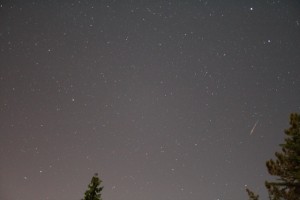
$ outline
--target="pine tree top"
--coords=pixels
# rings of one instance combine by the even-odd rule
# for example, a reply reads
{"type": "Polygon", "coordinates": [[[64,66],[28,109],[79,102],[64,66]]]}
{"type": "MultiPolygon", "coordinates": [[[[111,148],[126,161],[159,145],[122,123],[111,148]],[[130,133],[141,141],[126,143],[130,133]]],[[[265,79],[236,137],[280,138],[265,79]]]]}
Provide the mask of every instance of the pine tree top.
{"type": "Polygon", "coordinates": [[[103,187],[100,187],[100,186],[102,182],[99,178],[97,173],[95,173],[91,180],[90,184],[88,185],[88,189],[86,190],[84,199],[81,200],[102,200],[101,197],[101,192],[103,189],[103,187]]]}

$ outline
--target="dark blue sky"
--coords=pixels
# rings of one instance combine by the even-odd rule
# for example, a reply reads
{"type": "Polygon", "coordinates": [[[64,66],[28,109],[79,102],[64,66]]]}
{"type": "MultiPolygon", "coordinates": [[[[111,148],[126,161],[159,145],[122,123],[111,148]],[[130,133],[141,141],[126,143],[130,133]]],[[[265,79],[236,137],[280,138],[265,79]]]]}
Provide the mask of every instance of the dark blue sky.
{"type": "Polygon", "coordinates": [[[94,172],[99,173],[104,185],[103,200],[169,200],[219,200],[248,199],[244,188],[248,187],[265,197],[264,181],[269,178],[265,164],[266,160],[272,158],[284,138],[283,130],[288,127],[288,117],[291,112],[300,112],[300,1],[269,1],[265,0],[249,1],[102,1],[5,1],[0,3],[0,196],[1,200],[28,200],[37,199],[60,200],[81,199],[94,172]]]}

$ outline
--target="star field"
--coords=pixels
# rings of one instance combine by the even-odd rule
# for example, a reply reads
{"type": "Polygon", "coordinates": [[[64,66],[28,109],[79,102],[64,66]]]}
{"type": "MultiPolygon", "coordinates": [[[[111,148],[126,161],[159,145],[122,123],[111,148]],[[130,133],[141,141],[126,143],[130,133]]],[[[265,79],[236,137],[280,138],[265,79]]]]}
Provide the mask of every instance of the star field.
{"type": "Polygon", "coordinates": [[[81,199],[93,174],[98,171],[104,187],[102,196],[104,200],[151,200],[155,199],[168,200],[220,200],[247,199],[246,188],[250,188],[264,198],[268,197],[263,182],[271,178],[267,173],[265,161],[273,157],[284,137],[283,130],[288,127],[288,117],[291,112],[300,112],[300,3],[296,1],[267,0],[263,1],[220,1],[216,0],[206,1],[97,1],[93,0],[67,1],[0,1],[0,194],[0,200],[26,200],[39,199],[58,200],[81,199]]]}

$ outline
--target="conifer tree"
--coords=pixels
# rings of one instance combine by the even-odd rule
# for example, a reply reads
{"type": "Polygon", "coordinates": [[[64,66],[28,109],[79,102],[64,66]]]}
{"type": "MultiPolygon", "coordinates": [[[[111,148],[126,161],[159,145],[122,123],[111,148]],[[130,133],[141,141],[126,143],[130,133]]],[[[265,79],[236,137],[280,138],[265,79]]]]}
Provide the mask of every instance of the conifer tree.
{"type": "MultiPolygon", "coordinates": [[[[267,169],[270,175],[279,177],[274,181],[270,182],[266,180],[265,185],[268,191],[270,200],[300,200],[300,115],[293,112],[290,116],[290,128],[286,129],[285,132],[286,137],[285,139],[285,143],[280,145],[282,152],[275,152],[276,160],[272,159],[266,162],[267,169]]],[[[248,189],[246,190],[250,200],[258,200],[258,195],[256,195],[251,191],[248,189]]]]}
{"type": "Polygon", "coordinates": [[[275,200],[279,200],[283,199],[290,200],[300,200],[300,115],[295,113],[290,115],[290,128],[285,130],[285,143],[280,145],[282,149],[282,152],[275,152],[276,160],[272,160],[267,161],[266,165],[268,169],[269,174],[275,176],[279,177],[276,181],[272,182],[265,181],[266,187],[269,193],[270,199],[275,200]]]}
{"type": "Polygon", "coordinates": [[[102,182],[99,178],[97,173],[95,173],[91,180],[90,184],[88,186],[88,190],[86,190],[84,199],[81,200],[102,200],[101,196],[101,192],[103,189],[103,187],[100,187],[101,182],[102,182]]]}

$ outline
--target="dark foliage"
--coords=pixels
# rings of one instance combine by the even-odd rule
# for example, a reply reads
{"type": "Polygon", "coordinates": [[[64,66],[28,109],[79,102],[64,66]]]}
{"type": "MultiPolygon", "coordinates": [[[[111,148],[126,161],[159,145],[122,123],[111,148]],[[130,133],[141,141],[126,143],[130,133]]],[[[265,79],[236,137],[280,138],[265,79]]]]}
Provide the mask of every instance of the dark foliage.
{"type": "MultiPolygon", "coordinates": [[[[275,181],[270,182],[266,180],[265,185],[268,191],[270,200],[300,200],[300,115],[293,112],[290,116],[290,127],[285,130],[286,139],[285,137],[285,143],[280,145],[281,147],[281,152],[276,152],[275,155],[276,159],[274,160],[272,159],[266,162],[267,169],[270,175],[278,177],[275,181]]],[[[247,188],[247,192],[250,200],[258,200],[258,195],[256,195],[251,191],[247,188]]]]}
{"type": "Polygon", "coordinates": [[[101,182],[102,182],[99,178],[97,172],[92,178],[90,184],[88,185],[88,189],[85,193],[85,195],[84,199],[81,200],[102,200],[101,197],[101,192],[103,189],[103,187],[100,187],[101,182]]]}

